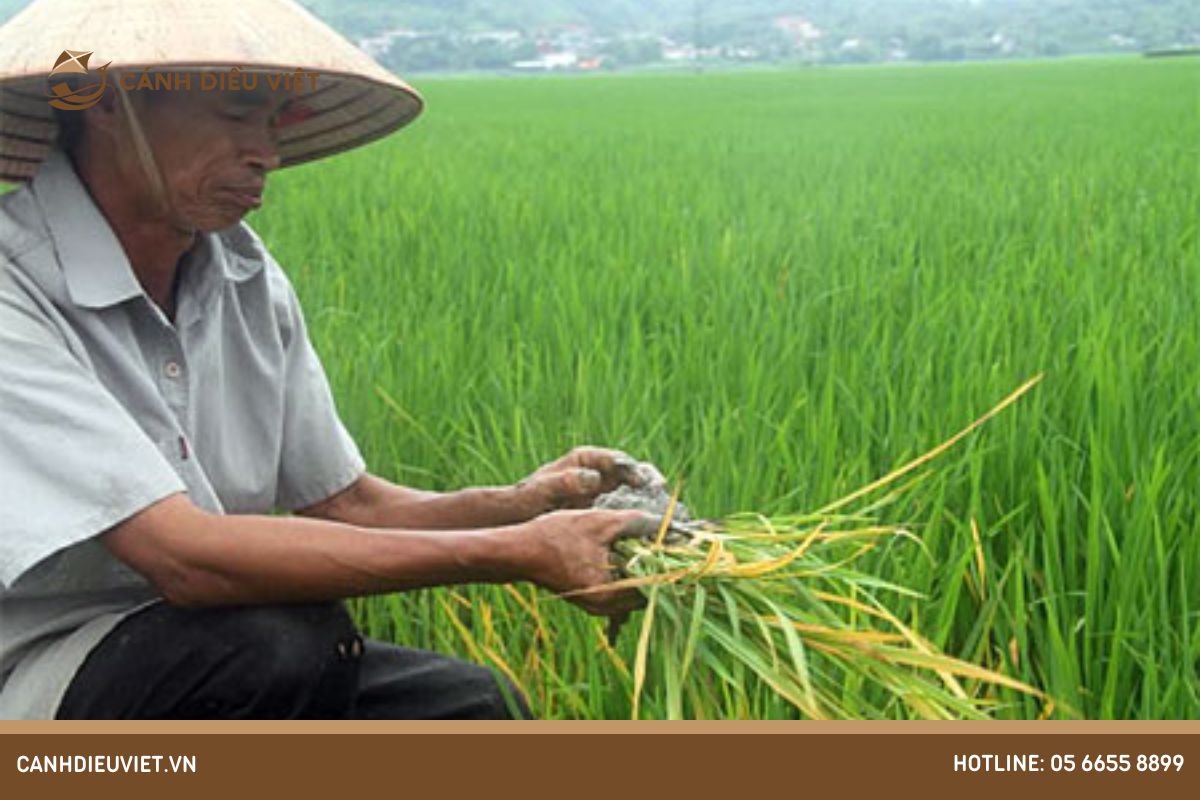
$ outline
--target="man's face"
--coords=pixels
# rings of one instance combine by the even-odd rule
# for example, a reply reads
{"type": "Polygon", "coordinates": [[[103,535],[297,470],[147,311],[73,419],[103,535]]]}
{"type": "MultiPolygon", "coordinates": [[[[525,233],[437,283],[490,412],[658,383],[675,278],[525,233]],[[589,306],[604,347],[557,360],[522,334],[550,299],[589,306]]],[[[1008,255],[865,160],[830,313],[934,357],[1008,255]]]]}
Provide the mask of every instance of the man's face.
{"type": "MultiPolygon", "coordinates": [[[[135,102],[135,107],[165,184],[174,224],[184,230],[215,231],[238,222],[245,214],[261,205],[267,172],[279,166],[275,123],[280,110],[292,95],[281,92],[213,91],[164,91],[148,101],[135,102]]],[[[146,181],[131,146],[126,160],[133,180],[146,181]]]]}

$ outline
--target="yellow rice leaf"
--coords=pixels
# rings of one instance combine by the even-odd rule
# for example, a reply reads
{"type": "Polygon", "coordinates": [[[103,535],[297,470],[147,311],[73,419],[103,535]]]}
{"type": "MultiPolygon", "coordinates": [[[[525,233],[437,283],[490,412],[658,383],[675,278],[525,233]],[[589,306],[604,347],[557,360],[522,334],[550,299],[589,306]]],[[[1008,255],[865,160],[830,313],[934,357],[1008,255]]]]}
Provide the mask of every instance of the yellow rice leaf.
{"type": "Polygon", "coordinates": [[[793,573],[797,577],[815,577],[841,568],[852,563],[876,547],[877,543],[871,542],[862,546],[847,558],[809,570],[793,573]]]}
{"type": "Polygon", "coordinates": [[[904,641],[903,636],[899,634],[880,631],[860,630],[840,630],[823,626],[811,625],[800,623],[793,623],[793,627],[803,633],[826,636],[850,642],[900,643],[904,641]]]}
{"type": "Polygon", "coordinates": [[[1008,687],[1024,693],[1039,697],[1045,697],[1042,692],[1020,681],[1005,675],[947,655],[915,652],[907,650],[890,649],[880,652],[882,656],[897,663],[902,663],[934,670],[940,672],[944,671],[964,677],[1008,687]]]}
{"type": "Polygon", "coordinates": [[[908,463],[866,486],[820,509],[817,513],[826,514],[836,511],[890,483],[936,458],[1012,404],[1031,389],[1044,378],[1044,373],[1039,373],[1019,387],[989,411],[943,443],[908,463]]]}
{"type": "Polygon", "coordinates": [[[901,634],[870,630],[839,629],[817,624],[788,620],[784,620],[777,616],[772,615],[762,617],[763,621],[775,625],[789,625],[796,630],[808,634],[825,636],[849,642],[859,642],[904,643],[905,639],[901,634]]]}
{"type": "Polygon", "coordinates": [[[669,527],[674,515],[682,485],[678,482],[671,496],[665,513],[655,540],[655,547],[661,547],[665,538],[666,533],[669,527]]]}
{"type": "Polygon", "coordinates": [[[948,713],[946,709],[936,707],[930,703],[924,698],[912,693],[903,695],[903,702],[920,715],[923,719],[932,720],[944,720],[953,718],[953,715],[948,713]]]}
{"type": "Polygon", "coordinates": [[[484,657],[480,648],[470,630],[465,626],[451,607],[443,598],[439,597],[439,602],[452,624],[459,634],[472,657],[475,660],[480,662],[484,661],[484,657]]]}
{"type": "MultiPolygon", "coordinates": [[[[811,534],[794,550],[777,558],[741,564],[729,567],[721,571],[722,574],[740,578],[756,578],[784,568],[802,556],[809,548],[814,540],[811,534]]],[[[819,533],[820,526],[813,533],[819,533]]]]}
{"type": "Polygon", "coordinates": [[[842,539],[897,535],[901,529],[896,526],[872,526],[854,529],[840,530],[823,530],[819,527],[807,532],[799,531],[787,533],[760,533],[739,531],[728,535],[739,541],[785,540],[813,536],[817,542],[837,541],[842,539]]]}
{"type": "Polygon", "coordinates": [[[492,610],[490,604],[480,599],[479,604],[479,611],[480,617],[484,630],[484,646],[493,644],[498,640],[492,622],[492,610]]]}
{"type": "Polygon", "coordinates": [[[485,647],[483,650],[488,659],[516,686],[523,696],[527,697],[531,696],[516,673],[498,653],[490,648],[485,647]]]}
{"type": "Polygon", "coordinates": [[[978,524],[973,516],[970,521],[970,526],[974,543],[978,574],[979,590],[979,595],[981,600],[986,600],[986,567],[978,524]]]}
{"type": "Polygon", "coordinates": [[[604,653],[617,671],[627,680],[631,677],[628,667],[625,661],[609,642],[606,632],[597,627],[596,632],[600,651],[604,653]]]}
{"type": "MultiPolygon", "coordinates": [[[[931,645],[905,625],[882,605],[875,601],[876,608],[882,613],[884,618],[892,624],[910,643],[916,650],[926,655],[933,655],[933,649],[931,645]]],[[[952,673],[944,669],[933,668],[949,690],[962,700],[968,699],[968,695],[959,683],[954,677],[952,673]]]]}
{"type": "Polygon", "coordinates": [[[639,588],[645,586],[654,586],[674,583],[694,573],[696,567],[689,567],[672,572],[625,579],[608,582],[584,589],[580,589],[559,593],[559,597],[567,598],[630,588],[639,588]]]}
{"type": "Polygon", "coordinates": [[[712,573],[716,568],[719,561],[724,553],[724,546],[718,538],[711,542],[705,558],[697,572],[698,576],[704,576],[712,573]]]}
{"type": "Polygon", "coordinates": [[[549,640],[549,636],[543,620],[535,604],[527,599],[516,587],[511,584],[506,584],[503,588],[517,603],[523,610],[533,618],[535,624],[537,640],[545,642],[549,640]]]}
{"type": "Polygon", "coordinates": [[[653,625],[654,615],[657,602],[657,593],[658,589],[656,585],[651,587],[637,647],[634,668],[634,682],[632,704],[631,719],[635,720],[639,719],[640,703],[640,696],[645,680],[649,640],[653,625]]]}
{"type": "Polygon", "coordinates": [[[825,602],[844,605],[859,611],[875,618],[887,620],[887,617],[874,608],[852,598],[841,596],[818,590],[813,590],[812,593],[814,597],[825,602]]]}

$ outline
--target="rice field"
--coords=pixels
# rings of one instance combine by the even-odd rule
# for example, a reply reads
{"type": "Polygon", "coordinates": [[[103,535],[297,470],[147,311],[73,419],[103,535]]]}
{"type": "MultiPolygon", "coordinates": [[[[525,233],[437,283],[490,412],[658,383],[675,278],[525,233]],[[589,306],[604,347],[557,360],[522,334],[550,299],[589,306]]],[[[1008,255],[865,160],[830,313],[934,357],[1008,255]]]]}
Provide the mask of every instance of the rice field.
{"type": "MultiPolygon", "coordinates": [[[[1037,687],[1056,700],[1052,717],[1171,719],[1200,717],[1200,60],[1180,58],[541,79],[418,80],[430,106],[415,126],[373,147],[276,175],[254,224],[295,281],[345,420],[375,472],[408,485],[439,489],[512,482],[577,443],[609,444],[659,464],[699,515],[804,513],[842,496],[945,440],[1034,374],[1047,376],[1030,394],[939,460],[932,475],[883,513],[914,532],[862,556],[859,569],[920,593],[888,598],[897,617],[945,652],[1037,687]]],[[[630,718],[639,616],[609,649],[600,622],[529,586],[440,590],[352,602],[369,634],[472,658],[511,675],[545,718],[630,718]]],[[[661,683],[673,651],[649,644],[639,717],[792,718],[799,712],[759,679],[723,662],[702,636],[685,706],[661,683]]],[[[968,682],[1004,718],[1035,718],[1047,710],[1034,696],[968,682]]],[[[877,704],[851,675],[836,691],[865,715],[905,717],[905,706],[877,704]]]]}

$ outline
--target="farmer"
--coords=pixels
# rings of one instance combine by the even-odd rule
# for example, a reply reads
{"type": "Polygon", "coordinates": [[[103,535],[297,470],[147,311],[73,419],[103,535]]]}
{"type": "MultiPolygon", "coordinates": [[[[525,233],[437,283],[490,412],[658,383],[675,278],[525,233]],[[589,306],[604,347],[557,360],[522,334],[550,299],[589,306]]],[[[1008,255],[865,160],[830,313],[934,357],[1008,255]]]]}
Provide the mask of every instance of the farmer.
{"type": "Polygon", "coordinates": [[[523,698],[479,665],[361,638],[341,604],[341,598],[451,584],[528,581],[554,592],[598,588],[573,600],[594,614],[620,617],[636,604],[630,593],[606,589],[609,546],[620,535],[645,535],[656,519],[636,512],[583,510],[598,494],[641,479],[627,455],[606,449],[579,447],[513,486],[436,493],[405,488],[371,474],[340,420],[290,282],[242,217],[262,203],[265,180],[274,169],[353,148],[399,128],[420,112],[414,92],[288,0],[226,0],[176,5],[168,26],[152,0],[94,6],[88,20],[114,64],[102,72],[75,50],[74,84],[52,93],[66,108],[47,103],[48,74],[84,2],[39,0],[0,31],[0,177],[25,184],[0,198],[0,718],[491,718],[528,715],[523,698]],[[239,87],[206,90],[198,77],[231,69],[240,66],[239,87]],[[150,85],[141,75],[171,73],[186,64],[193,78],[150,85]],[[265,79],[298,72],[317,76],[302,90],[265,79]],[[93,94],[97,80],[106,86],[94,105],[77,109],[93,94]],[[179,42],[155,39],[167,30],[184,31],[179,42]],[[254,21],[231,36],[232,19],[254,21]]]}

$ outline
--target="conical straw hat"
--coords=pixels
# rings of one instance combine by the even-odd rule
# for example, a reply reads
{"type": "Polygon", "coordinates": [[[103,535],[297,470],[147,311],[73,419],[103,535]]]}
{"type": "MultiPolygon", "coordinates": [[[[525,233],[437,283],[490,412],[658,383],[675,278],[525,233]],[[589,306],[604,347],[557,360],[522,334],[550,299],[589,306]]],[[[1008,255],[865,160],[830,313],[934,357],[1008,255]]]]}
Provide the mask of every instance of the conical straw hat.
{"type": "Polygon", "coordinates": [[[80,69],[57,63],[66,50],[77,56],[90,52],[91,75],[110,60],[109,87],[122,72],[147,69],[186,72],[242,70],[265,77],[286,73],[316,73],[316,88],[296,95],[308,112],[280,130],[279,153],[285,167],[353,148],[391,133],[414,119],[424,106],[419,94],[292,0],[36,0],[0,28],[0,180],[21,181],[31,178],[54,144],[58,128],[49,99],[47,76],[80,69]]]}

